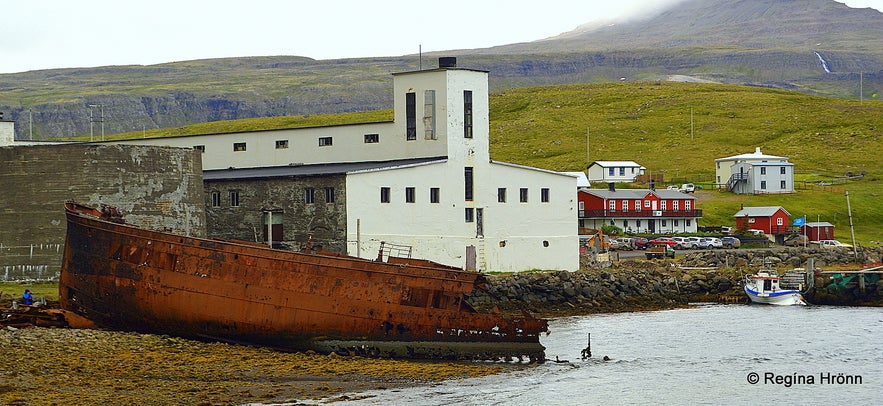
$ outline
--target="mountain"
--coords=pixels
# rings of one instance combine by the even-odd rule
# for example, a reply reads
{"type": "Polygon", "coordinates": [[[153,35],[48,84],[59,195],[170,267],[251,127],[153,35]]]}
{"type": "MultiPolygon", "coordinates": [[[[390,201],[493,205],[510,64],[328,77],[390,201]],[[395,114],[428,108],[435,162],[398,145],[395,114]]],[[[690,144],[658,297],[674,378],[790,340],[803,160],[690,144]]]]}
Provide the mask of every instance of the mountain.
{"type": "Polygon", "coordinates": [[[436,56],[458,56],[460,66],[490,71],[490,87],[495,91],[519,87],[575,83],[672,80],[701,81],[769,87],[843,98],[877,98],[883,82],[883,13],[870,9],[852,9],[832,0],[687,0],[639,19],[600,26],[585,26],[552,38],[497,47],[385,58],[318,60],[294,56],[232,58],[190,61],[144,66],[122,66],[46,70],[0,75],[0,109],[7,119],[15,119],[18,139],[47,139],[94,134],[111,133],[184,126],[191,123],[242,118],[348,112],[391,108],[392,102],[391,73],[435,66],[436,56]]]}

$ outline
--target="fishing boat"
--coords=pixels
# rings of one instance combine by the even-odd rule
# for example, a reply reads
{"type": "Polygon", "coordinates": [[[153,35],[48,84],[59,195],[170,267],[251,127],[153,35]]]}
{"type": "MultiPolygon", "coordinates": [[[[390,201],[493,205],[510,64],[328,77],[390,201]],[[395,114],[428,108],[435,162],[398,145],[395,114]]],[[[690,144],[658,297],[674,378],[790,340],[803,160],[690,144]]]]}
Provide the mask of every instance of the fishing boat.
{"type": "Polygon", "coordinates": [[[744,290],[750,299],[751,303],[777,305],[806,305],[801,291],[796,289],[789,289],[781,287],[780,283],[782,279],[775,270],[761,270],[753,274],[745,275],[745,281],[744,290]]]}
{"type": "Polygon", "coordinates": [[[255,243],[198,238],[144,229],[128,224],[117,209],[106,206],[96,208],[70,201],[65,204],[67,231],[59,285],[61,306],[95,322],[100,327],[270,346],[278,349],[399,358],[454,359],[492,359],[544,361],[544,350],[538,336],[547,331],[547,321],[526,313],[513,317],[475,310],[466,299],[487,281],[482,274],[419,259],[380,255],[377,261],[310,249],[299,252],[279,250],[255,243]]]}

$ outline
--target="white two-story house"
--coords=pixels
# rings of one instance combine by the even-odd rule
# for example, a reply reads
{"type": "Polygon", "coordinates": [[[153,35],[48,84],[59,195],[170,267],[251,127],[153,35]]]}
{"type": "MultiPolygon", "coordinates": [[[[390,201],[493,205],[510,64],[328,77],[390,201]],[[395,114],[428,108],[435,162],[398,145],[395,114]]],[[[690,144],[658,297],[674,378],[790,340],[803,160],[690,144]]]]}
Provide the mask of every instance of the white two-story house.
{"type": "Polygon", "coordinates": [[[754,152],[716,159],[715,164],[715,170],[716,182],[720,187],[738,194],[767,194],[794,193],[794,165],[788,162],[788,158],[764,154],[758,146],[754,152]]]}

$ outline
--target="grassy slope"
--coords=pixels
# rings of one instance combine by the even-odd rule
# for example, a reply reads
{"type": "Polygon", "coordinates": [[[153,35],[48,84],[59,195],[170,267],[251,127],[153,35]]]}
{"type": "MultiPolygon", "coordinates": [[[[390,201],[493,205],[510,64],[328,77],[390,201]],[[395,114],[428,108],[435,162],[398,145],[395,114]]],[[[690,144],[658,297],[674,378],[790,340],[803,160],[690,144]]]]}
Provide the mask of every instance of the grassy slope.
{"type": "MultiPolygon", "coordinates": [[[[849,241],[849,225],[844,192],[849,191],[857,238],[863,243],[882,240],[883,206],[878,202],[883,179],[883,165],[876,153],[883,144],[883,102],[833,99],[774,89],[729,85],[665,82],[609,83],[510,89],[491,95],[491,156],[496,160],[562,171],[581,171],[593,160],[634,160],[673,182],[689,181],[709,186],[713,179],[714,159],[753,151],[760,146],[764,153],[789,157],[796,169],[799,192],[792,195],[745,196],[713,191],[698,193],[705,216],[700,225],[733,224],[732,215],[742,206],[782,205],[794,216],[807,215],[809,220],[821,219],[837,225],[837,237],[849,241]],[[841,184],[834,179],[848,171],[868,173],[864,179],[841,184]],[[829,187],[814,187],[813,183],[819,180],[839,183],[829,187]],[[591,143],[587,157],[587,135],[591,143]]],[[[280,117],[206,123],[180,129],[157,131],[156,136],[375,121],[392,119],[392,111],[383,111],[300,117],[280,117]]],[[[140,132],[120,136],[142,136],[140,132]]]]}

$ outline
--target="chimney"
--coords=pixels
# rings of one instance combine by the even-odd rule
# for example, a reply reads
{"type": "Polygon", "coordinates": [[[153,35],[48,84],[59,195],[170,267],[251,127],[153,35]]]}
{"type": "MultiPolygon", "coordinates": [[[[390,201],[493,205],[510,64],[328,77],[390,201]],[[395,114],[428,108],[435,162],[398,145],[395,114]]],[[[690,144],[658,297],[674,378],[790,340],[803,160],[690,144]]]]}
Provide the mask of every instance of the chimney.
{"type": "Polygon", "coordinates": [[[455,57],[439,57],[438,61],[439,63],[439,68],[456,68],[457,66],[457,58],[455,57]]]}
{"type": "Polygon", "coordinates": [[[608,182],[608,190],[612,192],[615,192],[615,183],[613,182],[608,182]]]}
{"type": "Polygon", "coordinates": [[[655,180],[651,178],[649,182],[649,188],[651,191],[655,191],[655,180]]]}

